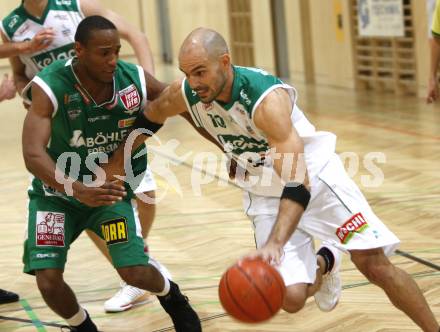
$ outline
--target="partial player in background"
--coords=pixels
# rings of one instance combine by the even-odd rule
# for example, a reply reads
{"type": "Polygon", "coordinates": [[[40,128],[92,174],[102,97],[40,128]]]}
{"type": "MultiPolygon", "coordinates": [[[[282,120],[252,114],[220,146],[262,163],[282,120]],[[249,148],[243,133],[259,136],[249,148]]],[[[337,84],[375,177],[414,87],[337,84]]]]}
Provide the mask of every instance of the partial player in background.
{"type": "Polygon", "coordinates": [[[440,6],[439,1],[433,0],[427,0],[428,22],[431,30],[430,47],[430,65],[428,83],[428,88],[427,95],[426,99],[427,103],[432,103],[436,101],[439,97],[438,76],[438,68],[440,61],[440,6]]]}
{"type": "MultiPolygon", "coordinates": [[[[30,40],[14,43],[8,43],[0,45],[0,58],[15,56],[22,54],[26,54],[36,52],[46,48],[48,43],[53,39],[53,32],[49,29],[43,29],[30,40]]],[[[17,92],[13,77],[8,74],[4,74],[2,82],[0,84],[0,102],[12,99],[15,97],[17,92]]],[[[19,295],[15,293],[1,289],[0,290],[0,304],[4,304],[19,301],[19,295]]]]}
{"type": "MultiPolygon", "coordinates": [[[[79,22],[85,17],[93,15],[100,15],[112,21],[117,27],[122,38],[128,41],[134,50],[139,64],[149,73],[154,74],[153,58],[147,37],[118,14],[103,7],[98,0],[65,1],[47,0],[24,0],[16,9],[3,19],[1,26],[3,42],[10,47],[27,47],[28,52],[9,54],[11,63],[18,92],[21,96],[24,88],[37,73],[56,60],[72,58],[75,54],[74,49],[74,35],[79,22]],[[26,42],[32,38],[32,43],[26,42]]],[[[144,178],[136,190],[136,194],[144,194],[150,197],[149,203],[137,198],[143,237],[146,240],[155,216],[155,205],[150,203],[154,202],[156,186],[153,175],[148,167],[144,178]]],[[[145,295],[145,291],[131,286],[121,282],[121,289],[103,305],[106,311],[114,312],[126,310],[132,307],[133,303],[145,295]]],[[[104,242],[91,231],[86,232],[110,262],[110,258],[104,242]]],[[[25,107],[28,108],[30,103],[30,96],[23,95],[25,107]]],[[[170,276],[168,271],[163,267],[165,273],[170,276]]],[[[148,247],[145,242],[145,250],[148,251],[148,247]]]]}
{"type": "MultiPolygon", "coordinates": [[[[16,89],[13,80],[6,74],[5,74],[1,83],[0,84],[0,102],[6,100],[14,98],[16,94],[16,89]]],[[[19,298],[18,294],[8,291],[1,289],[0,290],[0,304],[15,302],[19,300],[19,298]]]]}

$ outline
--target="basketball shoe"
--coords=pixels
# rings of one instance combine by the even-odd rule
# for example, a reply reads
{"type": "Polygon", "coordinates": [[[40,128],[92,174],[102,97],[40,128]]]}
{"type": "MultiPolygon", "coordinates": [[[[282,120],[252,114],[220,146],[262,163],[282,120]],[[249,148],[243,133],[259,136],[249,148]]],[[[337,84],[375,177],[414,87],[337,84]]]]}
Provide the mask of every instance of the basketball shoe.
{"type": "MultiPolygon", "coordinates": [[[[322,277],[322,283],[320,288],[314,295],[315,301],[320,310],[327,312],[333,310],[336,306],[340,298],[342,289],[342,284],[340,275],[339,271],[341,263],[342,257],[341,251],[329,244],[324,241],[322,245],[318,252],[318,256],[320,253],[320,251],[326,251],[326,253],[333,256],[333,265],[330,271],[329,271],[324,275],[322,277]]],[[[324,255],[322,255],[327,264],[329,264],[329,262],[324,255]]]]}
{"type": "Polygon", "coordinates": [[[188,301],[188,298],[181,293],[178,285],[170,280],[170,290],[168,294],[164,296],[158,296],[159,301],[161,305],[171,318],[176,332],[202,332],[200,320],[195,311],[193,310],[188,301]]]}
{"type": "Polygon", "coordinates": [[[15,302],[19,300],[19,298],[18,294],[1,289],[0,290],[0,304],[15,302]]]}
{"type": "MultiPolygon", "coordinates": [[[[120,283],[121,288],[115,295],[104,303],[104,308],[106,312],[120,312],[125,311],[131,308],[137,304],[141,304],[142,303],[141,299],[147,294],[147,291],[129,285],[122,280],[120,283]]],[[[172,276],[166,267],[151,257],[149,257],[149,263],[157,268],[165,278],[171,280],[172,276]]]]}

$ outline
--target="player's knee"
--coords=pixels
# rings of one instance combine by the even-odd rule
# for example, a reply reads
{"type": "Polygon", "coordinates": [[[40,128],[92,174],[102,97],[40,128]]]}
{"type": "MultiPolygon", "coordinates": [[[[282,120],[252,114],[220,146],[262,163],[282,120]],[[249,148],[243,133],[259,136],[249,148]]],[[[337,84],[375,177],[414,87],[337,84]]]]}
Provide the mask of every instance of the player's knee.
{"type": "Polygon", "coordinates": [[[393,280],[395,272],[395,268],[384,254],[382,250],[376,250],[367,254],[363,255],[361,252],[359,255],[352,255],[352,260],[353,262],[364,276],[372,283],[380,286],[393,280]]]}
{"type": "Polygon", "coordinates": [[[64,282],[62,272],[61,270],[47,269],[43,270],[36,270],[36,278],[37,284],[39,289],[42,294],[49,295],[55,292],[62,287],[64,282]]]}
{"type": "Polygon", "coordinates": [[[286,293],[283,305],[283,310],[289,313],[295,313],[301,310],[305,305],[307,298],[307,290],[306,286],[291,286],[286,288],[286,293]]]}
{"type": "Polygon", "coordinates": [[[146,285],[148,285],[151,281],[151,273],[149,273],[149,267],[143,266],[133,266],[131,267],[127,267],[118,269],[118,272],[122,279],[128,284],[135,287],[145,289],[146,285]]]}

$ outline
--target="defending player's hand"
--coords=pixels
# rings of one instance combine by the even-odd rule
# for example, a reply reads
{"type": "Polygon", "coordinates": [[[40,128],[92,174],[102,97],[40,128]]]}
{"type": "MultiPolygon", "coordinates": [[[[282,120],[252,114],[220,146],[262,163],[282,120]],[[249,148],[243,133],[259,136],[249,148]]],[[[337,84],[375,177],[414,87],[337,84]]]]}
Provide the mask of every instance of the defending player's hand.
{"type": "Polygon", "coordinates": [[[47,28],[49,29],[44,29],[39,31],[32,39],[29,43],[28,53],[34,53],[38,51],[42,50],[48,47],[52,42],[55,36],[55,31],[51,28],[47,28]]]}
{"type": "Polygon", "coordinates": [[[11,99],[15,97],[16,93],[16,89],[13,77],[9,77],[9,75],[8,74],[4,74],[3,79],[0,85],[0,101],[11,99]]]}
{"type": "Polygon", "coordinates": [[[122,200],[127,194],[125,190],[124,186],[119,183],[115,182],[105,182],[102,186],[98,187],[90,187],[78,182],[76,182],[73,187],[73,196],[79,201],[88,206],[92,207],[105,206],[109,206],[114,204],[122,200]]]}
{"type": "Polygon", "coordinates": [[[281,262],[282,258],[284,254],[284,251],[282,246],[267,242],[264,246],[250,254],[245,256],[244,259],[254,259],[259,258],[266,262],[270,264],[279,265],[281,262]]]}

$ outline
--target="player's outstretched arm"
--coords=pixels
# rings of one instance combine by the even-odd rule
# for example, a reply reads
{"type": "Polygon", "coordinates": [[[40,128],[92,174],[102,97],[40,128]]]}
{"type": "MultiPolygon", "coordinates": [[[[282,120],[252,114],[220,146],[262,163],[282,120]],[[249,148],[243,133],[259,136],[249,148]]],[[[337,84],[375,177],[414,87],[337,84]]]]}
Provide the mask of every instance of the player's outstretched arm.
{"type": "Polygon", "coordinates": [[[436,101],[439,97],[438,76],[437,71],[438,73],[438,68],[440,61],[440,37],[434,36],[430,42],[430,54],[431,52],[430,61],[430,65],[427,96],[426,99],[427,103],[432,103],[436,101]]]}
{"type": "Polygon", "coordinates": [[[116,13],[106,8],[97,0],[81,1],[81,9],[85,16],[100,15],[110,20],[117,28],[122,38],[128,41],[135,53],[139,63],[145,70],[154,75],[154,68],[153,57],[148,39],[145,34],[122,17],[116,13]]]}
{"type": "Polygon", "coordinates": [[[54,38],[54,33],[53,29],[43,29],[37,33],[32,40],[18,43],[10,41],[6,35],[2,31],[0,34],[4,44],[0,46],[0,57],[8,57],[12,67],[14,80],[17,90],[20,95],[24,87],[30,82],[25,73],[25,66],[17,55],[24,53],[33,53],[39,51],[48,47],[54,38]]]}
{"type": "Polygon", "coordinates": [[[55,33],[53,29],[49,28],[40,30],[31,40],[20,42],[12,42],[7,38],[3,32],[1,32],[3,43],[0,47],[0,58],[4,58],[8,57],[17,56],[21,54],[25,54],[34,53],[38,51],[42,50],[48,47],[52,41],[54,37],[55,33]]]}
{"type": "Polygon", "coordinates": [[[150,101],[157,99],[167,87],[168,85],[165,83],[156,79],[156,78],[147,71],[144,70],[144,74],[145,78],[147,93],[147,99],[150,101]]]}
{"type": "Polygon", "coordinates": [[[282,89],[276,89],[267,95],[263,101],[257,108],[254,115],[254,121],[257,127],[261,129],[266,135],[272,152],[272,157],[274,160],[274,169],[286,184],[281,197],[278,217],[267,242],[264,247],[257,251],[256,255],[268,261],[274,261],[279,263],[282,255],[282,249],[295,230],[310,198],[308,186],[308,178],[304,156],[304,149],[303,142],[291,122],[291,114],[292,106],[291,101],[286,91],[282,89]]]}
{"type": "Polygon", "coordinates": [[[181,80],[177,80],[164,89],[160,96],[153,100],[148,102],[144,111],[140,113],[136,119],[131,132],[126,139],[115,151],[110,159],[108,164],[102,167],[106,174],[106,178],[111,180],[126,175],[124,167],[126,161],[131,157],[132,151],[136,150],[144,141],[156,133],[163,125],[167,118],[177,115],[186,111],[186,105],[181,92],[181,80]]]}
{"type": "Polygon", "coordinates": [[[72,195],[80,201],[87,205],[92,206],[110,205],[120,200],[126,195],[124,187],[113,183],[105,183],[100,187],[87,187],[75,179],[71,179],[65,175],[65,170],[61,170],[57,168],[55,163],[49,155],[46,149],[51,135],[52,115],[54,111],[54,107],[51,101],[42,88],[33,82],[32,89],[33,102],[30,109],[27,113],[24,121],[22,137],[22,147],[25,164],[28,170],[47,185],[55,189],[60,192],[72,195]]]}
{"type": "Polygon", "coordinates": [[[13,80],[14,79],[9,77],[9,74],[4,74],[3,79],[0,84],[0,102],[4,100],[6,100],[14,98],[16,94],[16,88],[13,80]]]}

